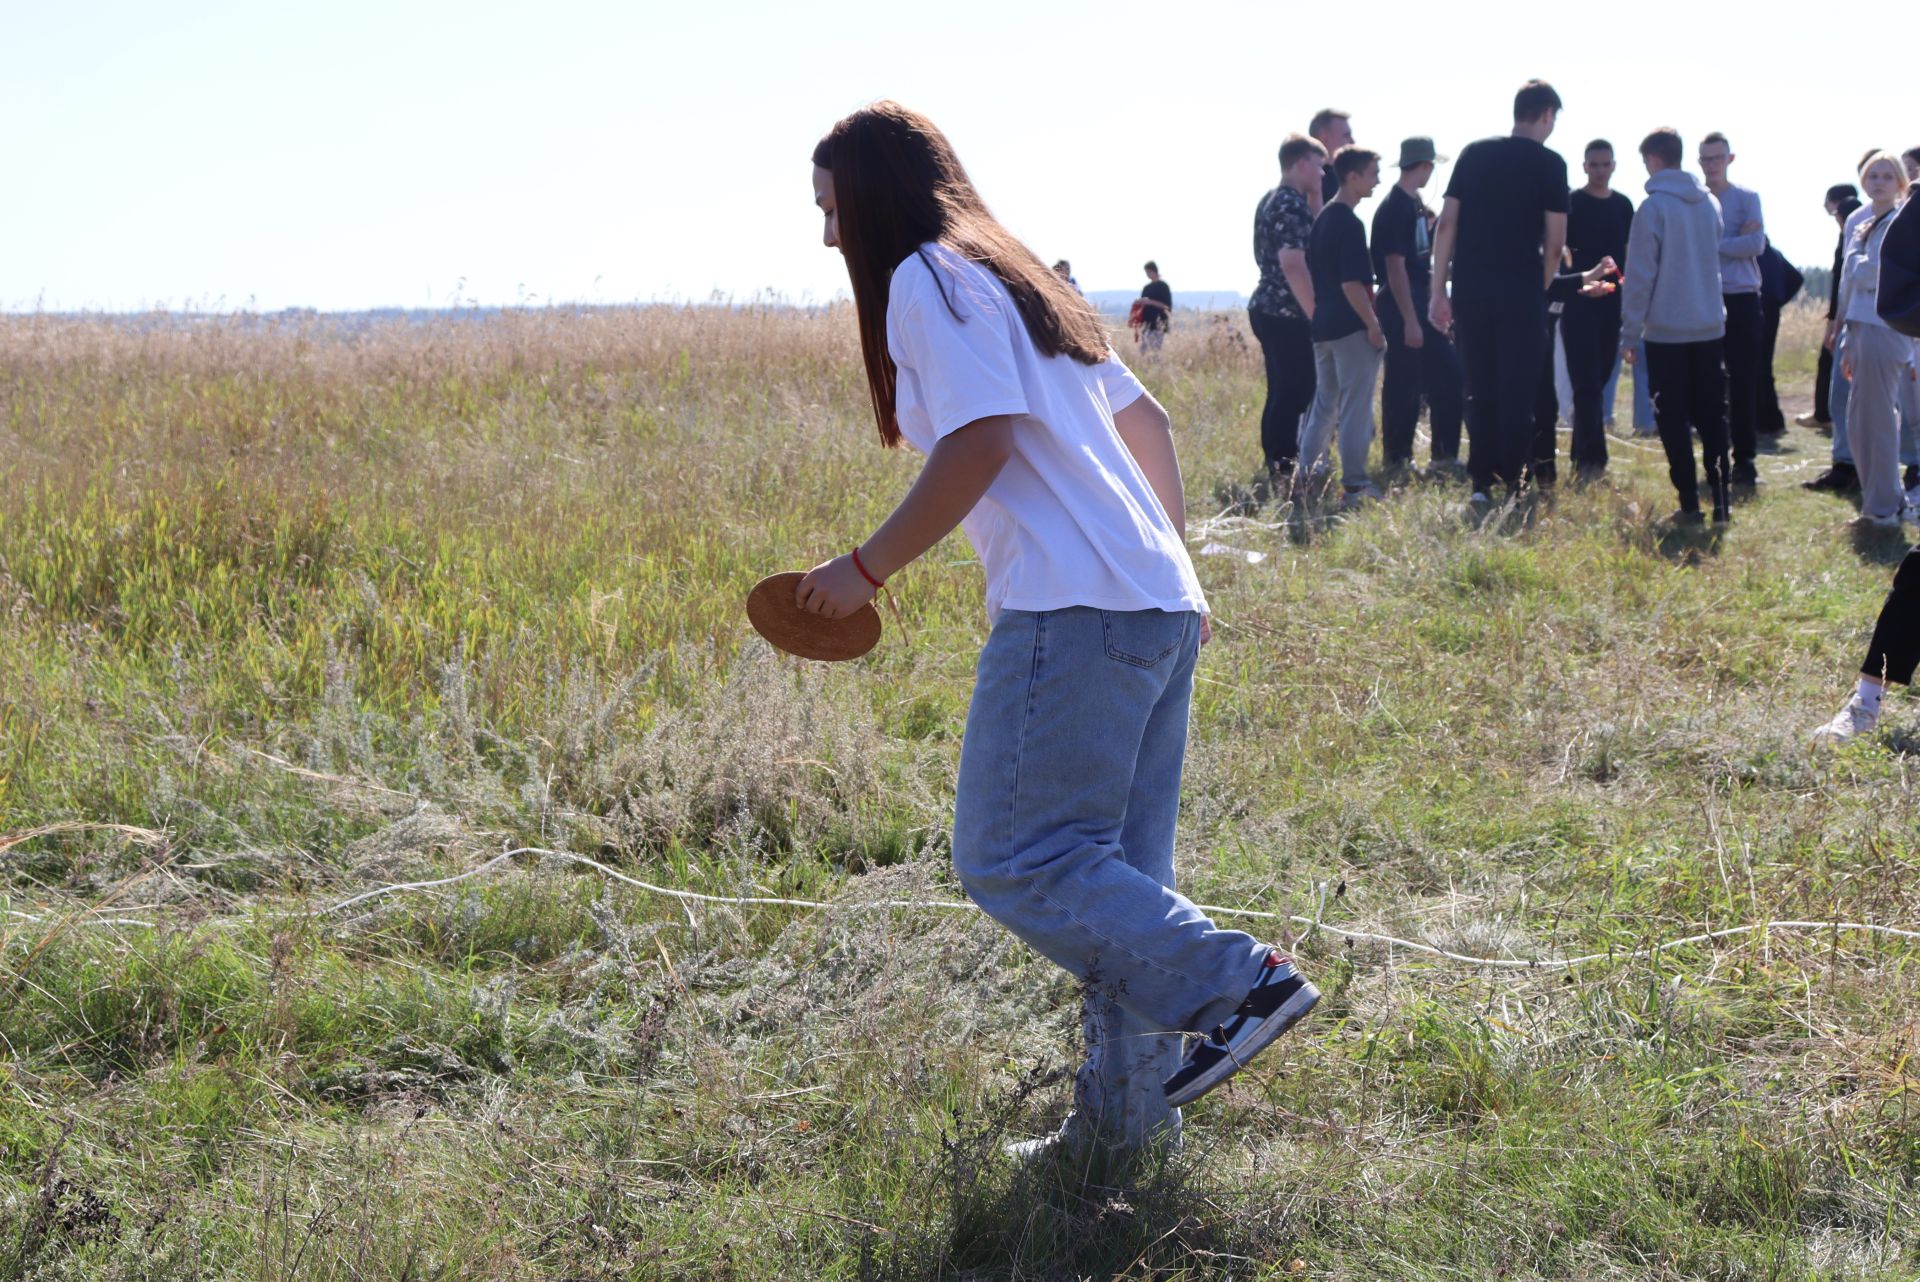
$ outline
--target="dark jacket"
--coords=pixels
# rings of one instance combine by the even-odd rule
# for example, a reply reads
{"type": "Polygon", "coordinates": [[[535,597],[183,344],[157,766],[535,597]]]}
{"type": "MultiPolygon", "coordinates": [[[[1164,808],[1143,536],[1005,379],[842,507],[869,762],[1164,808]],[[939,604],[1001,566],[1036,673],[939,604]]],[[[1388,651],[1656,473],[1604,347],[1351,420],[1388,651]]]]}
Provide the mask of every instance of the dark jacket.
{"type": "MultiPolygon", "coordinates": [[[[1843,270],[1846,245],[1846,238],[1844,230],[1837,237],[1830,282],[1830,293],[1827,317],[1830,321],[1836,317],[1841,275],[1843,270]]],[[[1850,199],[1840,204],[1838,216],[1842,223],[1861,205],[1857,199],[1850,199]]]]}
{"type": "Polygon", "coordinates": [[[1891,225],[1882,244],[1879,288],[1876,306],[1877,313],[1892,329],[1911,337],[1920,337],[1920,214],[1915,213],[1920,201],[1910,196],[1891,225]]]}
{"type": "Polygon", "coordinates": [[[1761,278],[1761,297],[1765,305],[1777,309],[1786,306],[1799,294],[1805,283],[1804,276],[1769,242],[1759,259],[1761,278]]]}

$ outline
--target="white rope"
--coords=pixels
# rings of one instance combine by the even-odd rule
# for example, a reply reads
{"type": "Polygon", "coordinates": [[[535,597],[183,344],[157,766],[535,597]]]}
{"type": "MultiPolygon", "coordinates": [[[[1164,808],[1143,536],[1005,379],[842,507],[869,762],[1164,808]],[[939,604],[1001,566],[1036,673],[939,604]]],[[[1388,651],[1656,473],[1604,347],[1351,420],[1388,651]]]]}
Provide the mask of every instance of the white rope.
{"type": "MultiPolygon", "coordinates": [[[[1285,922],[1326,930],[1347,940],[1379,943],[1459,964],[1498,969],[1556,971],[1601,961],[1616,962],[1649,958],[1669,950],[1757,932],[1862,932],[1920,941],[1920,931],[1871,923],[1831,921],[1764,921],[1705,932],[1626,951],[1608,951],[1561,959],[1532,959],[1476,957],[1393,936],[1326,925],[1321,919],[1325,903],[1325,885],[1321,882],[1319,904],[1313,917],[1203,904],[1195,906],[1211,915],[1285,922]]],[[[736,906],[774,906],[855,911],[921,910],[978,911],[978,906],[968,901],[932,900],[887,900],[836,902],[775,897],[713,895],[653,884],[628,875],[586,856],[541,848],[521,847],[505,852],[468,871],[447,878],[381,886],[316,911],[311,915],[322,916],[393,893],[432,889],[457,884],[482,875],[522,855],[536,855],[588,867],[609,878],[647,892],[686,901],[736,906]]]]}
{"type": "MultiPolygon", "coordinates": [[[[73,924],[102,926],[121,925],[154,928],[154,922],[130,918],[110,918],[90,916],[73,924]]],[[[55,919],[52,914],[36,915],[9,908],[5,913],[10,917],[22,920],[29,923],[37,923],[55,919]]],[[[91,913],[97,910],[86,909],[85,912],[91,913]]]]}

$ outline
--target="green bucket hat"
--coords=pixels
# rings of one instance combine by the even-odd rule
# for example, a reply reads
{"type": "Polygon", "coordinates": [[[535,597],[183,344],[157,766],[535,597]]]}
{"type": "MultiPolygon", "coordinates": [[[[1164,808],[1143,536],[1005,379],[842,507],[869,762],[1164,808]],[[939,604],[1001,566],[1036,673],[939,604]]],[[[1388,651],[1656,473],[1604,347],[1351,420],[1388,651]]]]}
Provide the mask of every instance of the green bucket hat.
{"type": "Polygon", "coordinates": [[[1445,163],[1449,158],[1436,152],[1434,140],[1430,137],[1417,136],[1403,140],[1397,167],[1403,169],[1426,162],[1445,163]]]}

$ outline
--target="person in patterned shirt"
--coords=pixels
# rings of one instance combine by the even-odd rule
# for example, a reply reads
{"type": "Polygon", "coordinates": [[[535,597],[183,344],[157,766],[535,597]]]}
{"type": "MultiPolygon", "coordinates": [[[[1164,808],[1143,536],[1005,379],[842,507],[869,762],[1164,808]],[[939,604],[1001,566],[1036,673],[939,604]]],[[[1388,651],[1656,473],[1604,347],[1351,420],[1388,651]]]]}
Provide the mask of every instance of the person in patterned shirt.
{"type": "Polygon", "coordinates": [[[1250,325],[1263,352],[1268,389],[1261,422],[1261,441],[1269,480],[1282,492],[1297,463],[1300,419],[1312,402],[1316,386],[1311,320],[1315,300],[1306,260],[1306,245],[1318,210],[1322,170],[1328,156],[1325,147],[1313,138],[1293,133],[1279,148],[1282,183],[1260,199],[1254,222],[1254,253],[1261,277],[1248,305],[1250,325]]]}

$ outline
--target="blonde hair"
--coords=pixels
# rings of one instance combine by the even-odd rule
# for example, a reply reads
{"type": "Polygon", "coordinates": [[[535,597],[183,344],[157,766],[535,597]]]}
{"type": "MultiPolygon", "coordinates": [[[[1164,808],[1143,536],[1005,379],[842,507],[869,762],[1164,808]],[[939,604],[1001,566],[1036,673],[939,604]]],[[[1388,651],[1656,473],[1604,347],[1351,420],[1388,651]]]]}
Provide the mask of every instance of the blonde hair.
{"type": "Polygon", "coordinates": [[[1893,173],[1899,197],[1904,198],[1909,191],[1910,185],[1901,158],[1891,151],[1881,150],[1870,154],[1861,165],[1858,171],[1862,181],[1870,168],[1885,161],[1893,173]]]}

